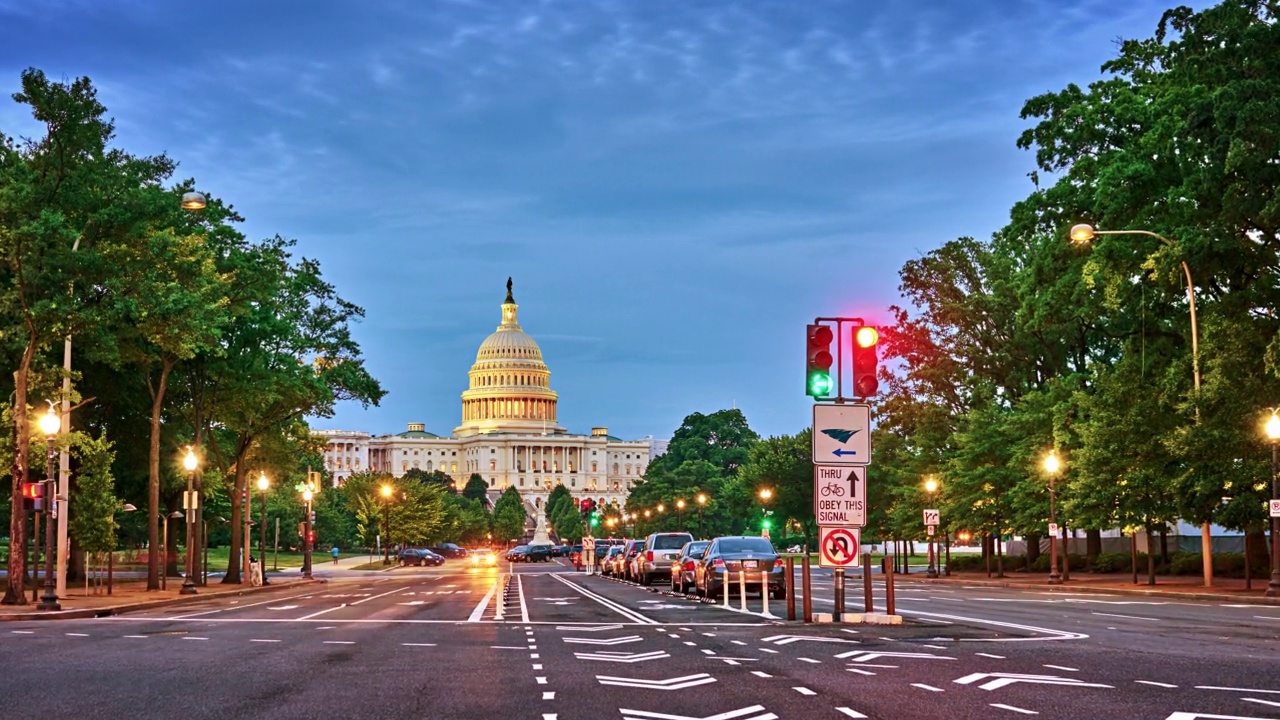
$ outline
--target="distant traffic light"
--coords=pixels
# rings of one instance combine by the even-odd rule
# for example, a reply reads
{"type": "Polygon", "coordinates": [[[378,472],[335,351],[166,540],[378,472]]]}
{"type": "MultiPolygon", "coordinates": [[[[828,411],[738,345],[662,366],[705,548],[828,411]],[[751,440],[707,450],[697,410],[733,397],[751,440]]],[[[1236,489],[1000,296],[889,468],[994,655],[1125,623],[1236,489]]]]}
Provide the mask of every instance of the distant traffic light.
{"type": "Polygon", "coordinates": [[[830,395],[833,386],[831,368],[834,360],[829,348],[833,340],[832,330],[827,325],[811,324],[807,326],[806,394],[817,399],[830,395]]]}
{"type": "Polygon", "coordinates": [[[877,366],[878,362],[877,347],[879,337],[878,330],[872,326],[858,326],[853,328],[853,339],[852,360],[854,396],[864,398],[874,396],[878,389],[877,366]]]}
{"type": "Polygon", "coordinates": [[[593,512],[590,515],[589,523],[591,527],[598,527],[600,523],[599,513],[593,512]]]}
{"type": "Polygon", "coordinates": [[[43,511],[43,482],[26,482],[22,484],[22,494],[24,510],[28,512],[43,511]]]}
{"type": "Polygon", "coordinates": [[[596,501],[592,498],[587,498],[582,500],[579,506],[580,514],[583,519],[587,519],[591,517],[596,508],[596,501]]]}
{"type": "Polygon", "coordinates": [[[766,530],[770,529],[772,525],[771,518],[765,517],[762,521],[762,528],[766,530]]]}

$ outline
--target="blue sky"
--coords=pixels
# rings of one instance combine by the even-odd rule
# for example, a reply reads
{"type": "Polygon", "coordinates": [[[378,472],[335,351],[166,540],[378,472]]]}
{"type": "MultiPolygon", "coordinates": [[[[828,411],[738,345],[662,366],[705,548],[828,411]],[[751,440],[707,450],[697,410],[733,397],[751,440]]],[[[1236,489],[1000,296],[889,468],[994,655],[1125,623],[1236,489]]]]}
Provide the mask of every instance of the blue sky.
{"type": "MultiPolygon", "coordinates": [[[[136,154],[166,153],[181,163],[178,173],[237,206],[253,239],[278,233],[299,240],[298,253],[318,259],[343,296],[368,311],[356,332],[370,368],[389,393],[378,409],[347,405],[314,426],[396,433],[415,420],[444,435],[460,422],[460,396],[478,344],[497,326],[506,277],[513,276],[522,325],[541,345],[560,398],[560,423],[579,433],[602,424],[621,437],[669,437],[686,414],[738,406],[761,435],[795,433],[811,421],[803,386],[804,325],[816,315],[856,314],[887,321],[902,263],[958,236],[987,237],[1006,222],[1011,204],[1031,191],[1032,155],[1016,149],[1022,103],[1035,94],[1093,81],[1121,38],[1150,37],[1166,2],[1047,0],[701,2],[652,0],[161,3],[130,0],[0,0],[0,91],[9,96],[26,66],[59,78],[90,76],[118,125],[118,145],[136,154]]],[[[38,132],[23,107],[0,101],[0,130],[13,136],[38,132]]]]}

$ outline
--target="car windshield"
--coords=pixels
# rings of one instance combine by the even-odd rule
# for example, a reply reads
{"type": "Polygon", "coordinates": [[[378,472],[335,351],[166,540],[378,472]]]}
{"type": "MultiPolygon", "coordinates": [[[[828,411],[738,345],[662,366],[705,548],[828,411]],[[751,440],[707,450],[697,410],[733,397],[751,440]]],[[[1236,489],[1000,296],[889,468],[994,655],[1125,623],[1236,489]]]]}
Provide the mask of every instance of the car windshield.
{"type": "Polygon", "coordinates": [[[691,536],[686,534],[675,534],[671,535],[658,535],[653,538],[652,550],[678,550],[693,539],[691,536]]]}
{"type": "Polygon", "coordinates": [[[702,556],[705,552],[710,543],[706,541],[696,542],[690,543],[684,551],[687,556],[696,558],[702,556]]]}
{"type": "Polygon", "coordinates": [[[522,546],[517,546],[512,550],[515,551],[525,551],[529,549],[528,546],[520,545],[522,546]]]}
{"type": "Polygon", "coordinates": [[[730,538],[719,541],[718,549],[720,553],[734,553],[747,552],[772,554],[775,551],[769,541],[763,538],[730,538]]]}

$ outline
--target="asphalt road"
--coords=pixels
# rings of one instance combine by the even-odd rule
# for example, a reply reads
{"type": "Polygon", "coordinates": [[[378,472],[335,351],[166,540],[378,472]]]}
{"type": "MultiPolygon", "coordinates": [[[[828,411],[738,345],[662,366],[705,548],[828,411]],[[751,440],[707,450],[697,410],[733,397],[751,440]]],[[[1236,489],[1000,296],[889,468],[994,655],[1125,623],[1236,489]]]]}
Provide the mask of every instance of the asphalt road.
{"type": "MultiPolygon", "coordinates": [[[[759,596],[749,596],[747,613],[543,564],[477,571],[453,562],[440,569],[400,569],[367,577],[334,576],[328,584],[91,620],[0,624],[0,664],[6,679],[0,718],[481,718],[677,720],[687,718],[734,720],[876,718],[887,720],[1025,717],[1177,720],[1280,717],[1280,608],[1272,607],[898,582],[898,605],[907,620],[902,626],[807,626],[765,617],[759,596]]],[[[829,575],[815,572],[815,610],[829,609],[829,575]]],[[[771,614],[783,615],[784,604],[771,600],[771,614]]],[[[851,583],[849,595],[861,601],[860,586],[851,583]]]]}

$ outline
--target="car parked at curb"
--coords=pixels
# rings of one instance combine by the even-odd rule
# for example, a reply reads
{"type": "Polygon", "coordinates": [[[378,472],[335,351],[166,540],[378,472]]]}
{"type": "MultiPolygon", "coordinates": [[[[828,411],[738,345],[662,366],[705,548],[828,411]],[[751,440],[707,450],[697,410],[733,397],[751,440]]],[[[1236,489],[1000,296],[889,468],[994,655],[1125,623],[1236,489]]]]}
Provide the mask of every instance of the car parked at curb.
{"type": "Polygon", "coordinates": [[[642,585],[648,585],[664,576],[669,580],[672,570],[672,562],[678,558],[681,548],[693,540],[692,534],[685,532],[658,532],[648,535],[644,542],[644,550],[636,562],[635,579],[642,585]]]}
{"type": "Polygon", "coordinates": [[[693,587],[697,564],[705,553],[711,542],[706,540],[699,541],[695,540],[687,543],[682,547],[677,558],[671,564],[671,587],[673,591],[683,594],[693,587]]]}
{"type": "Polygon", "coordinates": [[[785,599],[785,571],[783,562],[767,538],[755,536],[735,536],[715,538],[695,566],[695,589],[698,594],[711,598],[718,597],[727,583],[734,584],[744,581],[749,592],[760,592],[765,581],[774,598],[785,599]]]}
{"type": "Polygon", "coordinates": [[[406,548],[398,553],[398,563],[400,567],[411,566],[439,566],[445,564],[445,558],[429,550],[421,549],[406,548]]]}

